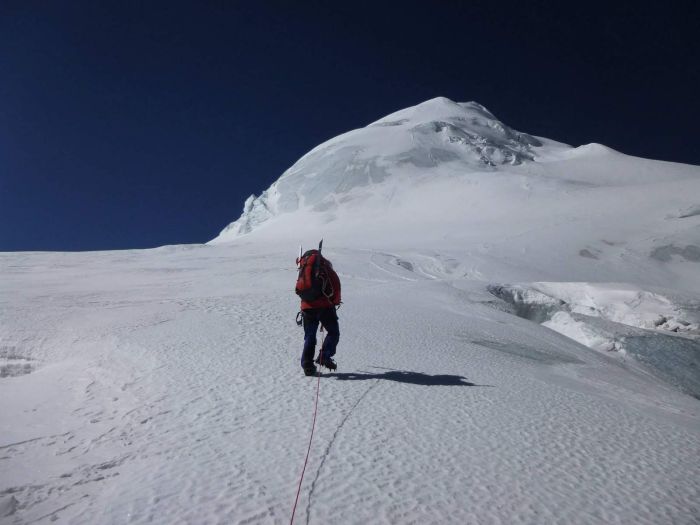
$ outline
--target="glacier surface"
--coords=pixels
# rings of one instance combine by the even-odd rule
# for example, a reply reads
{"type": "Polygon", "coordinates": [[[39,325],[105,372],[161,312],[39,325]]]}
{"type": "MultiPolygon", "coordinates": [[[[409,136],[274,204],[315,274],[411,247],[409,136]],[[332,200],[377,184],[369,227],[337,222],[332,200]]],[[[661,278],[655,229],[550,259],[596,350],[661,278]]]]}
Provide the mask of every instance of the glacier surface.
{"type": "Polygon", "coordinates": [[[0,523],[288,523],[310,435],[317,379],[304,377],[299,366],[302,334],[293,321],[299,305],[293,291],[298,244],[315,247],[320,237],[344,284],[338,371],[320,378],[319,413],[295,522],[332,524],[401,523],[696,523],[700,515],[700,402],[696,397],[700,263],[695,256],[700,240],[700,167],[630,157],[597,144],[573,147],[512,130],[477,103],[458,104],[441,97],[398,112],[322,144],[303,157],[262,194],[246,201],[243,215],[208,244],[141,250],[83,253],[0,253],[0,523]]]}

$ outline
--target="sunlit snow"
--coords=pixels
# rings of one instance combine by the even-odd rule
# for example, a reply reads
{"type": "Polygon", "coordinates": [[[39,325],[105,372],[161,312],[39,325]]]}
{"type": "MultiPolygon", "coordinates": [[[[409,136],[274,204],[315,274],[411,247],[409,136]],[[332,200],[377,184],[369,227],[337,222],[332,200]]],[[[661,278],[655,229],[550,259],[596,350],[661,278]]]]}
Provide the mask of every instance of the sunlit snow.
{"type": "Polygon", "coordinates": [[[303,157],[262,194],[245,202],[243,214],[208,244],[94,253],[0,253],[0,523],[288,523],[311,429],[316,379],[305,377],[299,365],[302,336],[294,321],[299,304],[293,292],[298,244],[314,248],[320,238],[343,283],[338,371],[321,377],[318,420],[295,523],[328,524],[407,523],[694,523],[700,517],[700,360],[700,167],[630,157],[597,144],[573,147],[512,130],[480,105],[439,98],[398,112],[321,145],[303,157]]]}

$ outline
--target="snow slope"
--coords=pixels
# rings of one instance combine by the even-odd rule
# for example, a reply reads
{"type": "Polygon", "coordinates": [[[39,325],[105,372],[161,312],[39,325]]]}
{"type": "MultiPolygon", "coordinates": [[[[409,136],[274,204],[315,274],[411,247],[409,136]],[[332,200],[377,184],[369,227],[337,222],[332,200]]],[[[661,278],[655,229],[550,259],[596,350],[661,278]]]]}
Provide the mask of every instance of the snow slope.
{"type": "MultiPolygon", "coordinates": [[[[2,523],[31,523],[55,519],[60,523],[286,523],[289,518],[311,425],[316,379],[304,377],[298,365],[302,334],[293,321],[297,305],[289,283],[294,281],[294,245],[251,241],[225,246],[170,247],[147,251],[70,254],[2,254],[2,353],[32,363],[32,373],[0,379],[0,503],[17,508],[2,523]]],[[[700,403],[639,370],[590,350],[546,328],[493,307],[497,299],[475,281],[441,279],[433,270],[443,264],[438,257],[409,258],[356,248],[334,249],[329,241],[327,253],[342,274],[346,304],[342,309],[338,372],[322,378],[317,428],[296,523],[691,523],[698,518],[697,495],[700,488],[700,403]]]]}
{"type": "Polygon", "coordinates": [[[510,130],[479,105],[435,99],[328,142],[305,156],[262,196],[249,201],[242,217],[210,244],[100,253],[0,253],[0,523],[288,523],[311,429],[316,379],[304,377],[298,363],[303,335],[293,321],[299,304],[292,290],[298,241],[310,247],[325,235],[325,251],[344,281],[338,372],[321,377],[319,415],[295,523],[696,523],[700,518],[700,401],[691,396],[697,380],[698,271],[700,170],[696,167],[632,158],[597,145],[574,148],[510,130]]]}
{"type": "Polygon", "coordinates": [[[630,157],[595,143],[575,148],[560,143],[514,131],[477,103],[456,103],[444,98],[436,98],[390,115],[366,127],[346,133],[319,146],[300,159],[259,197],[250,196],[239,219],[225,228],[210,244],[232,242],[252,234],[274,244],[276,238],[329,237],[338,245],[407,252],[419,257],[441,254],[440,268],[434,268],[440,278],[479,280],[496,290],[518,289],[535,293],[546,283],[564,293],[545,297],[564,306],[537,320],[593,349],[616,352],[619,359],[631,356],[646,363],[650,371],[700,398],[700,236],[700,167],[630,157]],[[670,349],[661,355],[653,349],[659,345],[670,349]],[[641,322],[620,322],[619,317],[641,322]]]}

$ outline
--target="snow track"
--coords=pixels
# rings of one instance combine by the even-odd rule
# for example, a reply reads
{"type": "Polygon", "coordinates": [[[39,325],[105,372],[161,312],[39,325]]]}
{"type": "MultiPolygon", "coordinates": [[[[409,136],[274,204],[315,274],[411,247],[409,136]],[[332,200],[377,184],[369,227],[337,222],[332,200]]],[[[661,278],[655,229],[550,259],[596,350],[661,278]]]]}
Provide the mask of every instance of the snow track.
{"type": "MultiPolygon", "coordinates": [[[[33,362],[31,373],[0,377],[0,523],[287,523],[304,457],[316,385],[298,366],[303,333],[295,325],[294,246],[278,246],[277,251],[253,242],[229,246],[169,247],[147,251],[82,254],[0,254],[0,350],[0,360],[33,362]]],[[[449,254],[345,249],[328,255],[341,273],[345,304],[340,311],[339,370],[322,377],[317,429],[295,521],[309,524],[422,523],[694,523],[700,515],[697,496],[700,491],[700,403],[658,381],[541,326],[496,309],[484,282],[463,280],[473,266],[449,254]]]]}
{"type": "Polygon", "coordinates": [[[310,524],[311,518],[311,508],[313,495],[318,483],[321,472],[326,461],[329,457],[333,446],[339,434],[350,417],[358,406],[368,395],[375,388],[380,384],[378,379],[372,382],[357,400],[347,411],[344,417],[337,426],[335,431],[329,440],[326,448],[323,453],[315,476],[310,486],[308,497],[308,503],[306,508],[307,516],[306,522],[310,524]]]}

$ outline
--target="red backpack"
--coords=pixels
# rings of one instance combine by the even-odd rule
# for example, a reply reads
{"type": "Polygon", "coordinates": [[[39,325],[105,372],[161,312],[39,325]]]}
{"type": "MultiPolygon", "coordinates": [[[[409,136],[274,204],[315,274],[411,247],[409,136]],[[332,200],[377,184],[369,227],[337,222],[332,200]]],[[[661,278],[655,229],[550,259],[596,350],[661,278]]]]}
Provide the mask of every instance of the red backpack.
{"type": "Polygon", "coordinates": [[[331,305],[336,305],[340,304],[340,281],[330,262],[321,255],[318,250],[313,249],[306,252],[298,259],[299,271],[295,289],[295,293],[306,303],[312,303],[325,297],[331,305]]]}

